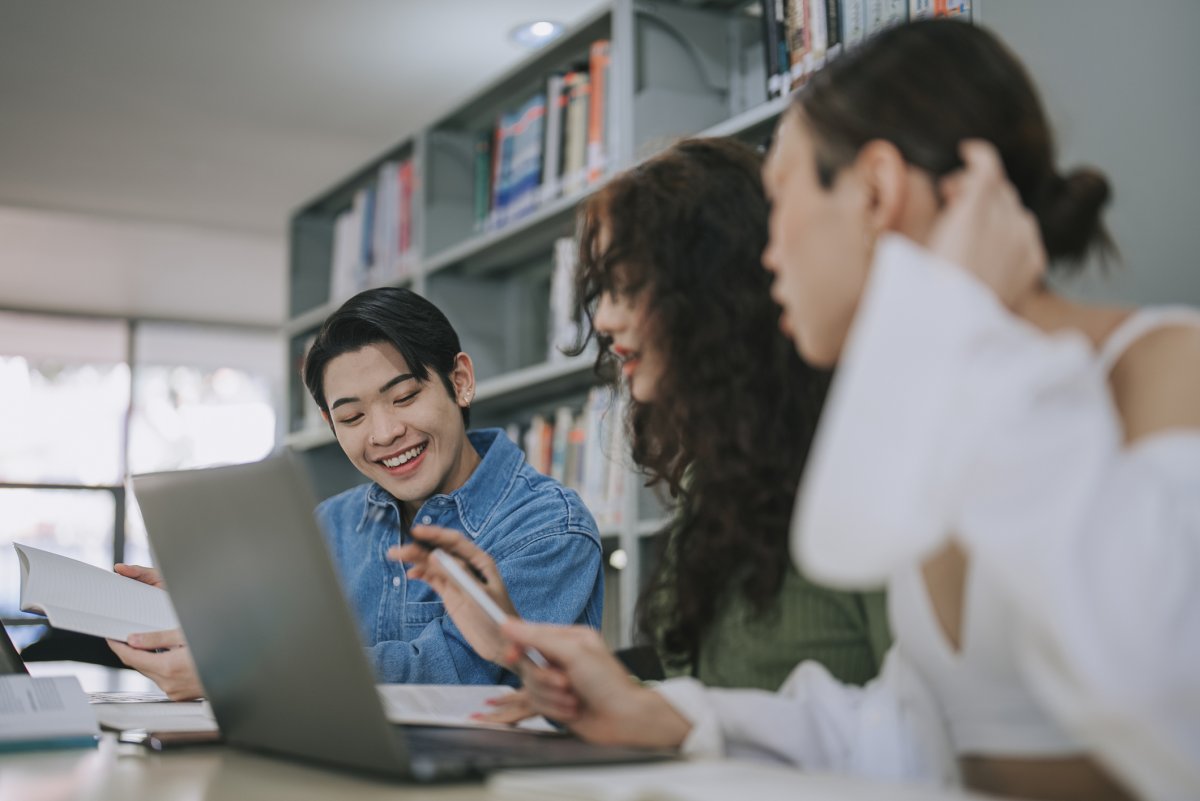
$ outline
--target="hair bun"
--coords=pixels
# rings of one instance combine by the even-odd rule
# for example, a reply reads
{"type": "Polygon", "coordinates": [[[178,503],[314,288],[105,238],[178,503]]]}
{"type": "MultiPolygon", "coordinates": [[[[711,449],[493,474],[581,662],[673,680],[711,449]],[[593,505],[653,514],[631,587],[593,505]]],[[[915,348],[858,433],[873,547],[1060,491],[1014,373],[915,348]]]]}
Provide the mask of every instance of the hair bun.
{"type": "Polygon", "coordinates": [[[1112,242],[1101,220],[1102,211],[1112,197],[1112,191],[1107,178],[1095,168],[1084,167],[1073,170],[1065,176],[1056,175],[1045,193],[1045,204],[1037,213],[1048,255],[1051,260],[1082,261],[1093,248],[1103,252],[1112,250],[1112,242]]]}

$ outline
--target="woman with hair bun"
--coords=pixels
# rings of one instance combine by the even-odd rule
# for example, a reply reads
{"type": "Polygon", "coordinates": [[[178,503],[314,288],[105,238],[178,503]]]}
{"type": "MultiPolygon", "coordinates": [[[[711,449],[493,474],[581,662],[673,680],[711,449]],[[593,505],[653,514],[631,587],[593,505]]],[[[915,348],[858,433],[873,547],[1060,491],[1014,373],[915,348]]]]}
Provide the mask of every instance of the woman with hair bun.
{"type": "Polygon", "coordinates": [[[809,461],[792,525],[792,555],[808,576],[849,589],[886,581],[895,643],[876,682],[848,688],[812,662],[799,665],[778,693],[705,688],[691,678],[668,681],[655,690],[630,685],[588,631],[511,623],[503,630],[515,645],[539,647],[553,665],[521,670],[532,706],[592,741],[682,748],[688,754],[760,754],[815,770],[949,784],[1010,796],[1043,799],[1200,798],[1200,313],[1187,307],[1117,308],[1073,302],[1045,285],[1046,265],[1069,270],[1092,251],[1112,249],[1099,215],[1110,194],[1097,170],[1058,171],[1050,129],[1030,79],[1014,56],[988,30],[951,21],[923,21],[885,31],[814,76],[784,116],[763,176],[773,209],[764,263],[776,278],[771,290],[798,351],[811,365],[838,367],[809,461]]]}

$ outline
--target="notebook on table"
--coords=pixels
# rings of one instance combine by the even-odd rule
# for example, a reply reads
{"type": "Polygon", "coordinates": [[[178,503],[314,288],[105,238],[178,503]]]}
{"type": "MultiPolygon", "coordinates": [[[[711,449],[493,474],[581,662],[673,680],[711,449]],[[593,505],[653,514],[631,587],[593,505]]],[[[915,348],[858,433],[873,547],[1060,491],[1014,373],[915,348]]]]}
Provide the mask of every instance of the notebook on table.
{"type": "Polygon", "coordinates": [[[593,746],[566,735],[552,736],[515,730],[396,725],[388,722],[358,632],[313,513],[316,503],[299,464],[288,454],[252,464],[133,477],[133,486],[157,559],[220,729],[229,745],[418,781],[479,775],[501,767],[593,764],[660,760],[673,756],[667,752],[593,746]]]}

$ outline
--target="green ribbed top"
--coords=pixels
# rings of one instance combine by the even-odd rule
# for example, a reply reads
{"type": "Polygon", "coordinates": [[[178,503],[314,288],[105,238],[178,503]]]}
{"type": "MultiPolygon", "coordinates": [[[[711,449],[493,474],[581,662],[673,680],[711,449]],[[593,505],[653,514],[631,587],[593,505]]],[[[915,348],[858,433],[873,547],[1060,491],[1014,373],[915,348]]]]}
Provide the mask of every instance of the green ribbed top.
{"type": "Polygon", "coordinates": [[[752,687],[775,691],[800,661],[817,660],[841,681],[861,685],[876,676],[891,642],[883,592],[858,593],[829,590],[812,583],[789,564],[780,593],[763,615],[756,615],[750,602],[737,592],[728,592],[729,600],[721,604],[718,613],[702,641],[698,663],[689,670],[671,672],[677,675],[693,675],[707,685],[718,687],[752,687]]]}

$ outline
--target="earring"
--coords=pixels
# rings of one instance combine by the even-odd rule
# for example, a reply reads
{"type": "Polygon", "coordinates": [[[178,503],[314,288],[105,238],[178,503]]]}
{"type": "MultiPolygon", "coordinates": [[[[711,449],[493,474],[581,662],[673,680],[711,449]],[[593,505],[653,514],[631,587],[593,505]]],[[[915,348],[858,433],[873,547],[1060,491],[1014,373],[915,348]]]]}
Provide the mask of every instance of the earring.
{"type": "Polygon", "coordinates": [[[472,390],[468,389],[469,390],[464,391],[462,398],[462,403],[468,404],[472,401],[473,394],[472,390]]]}

